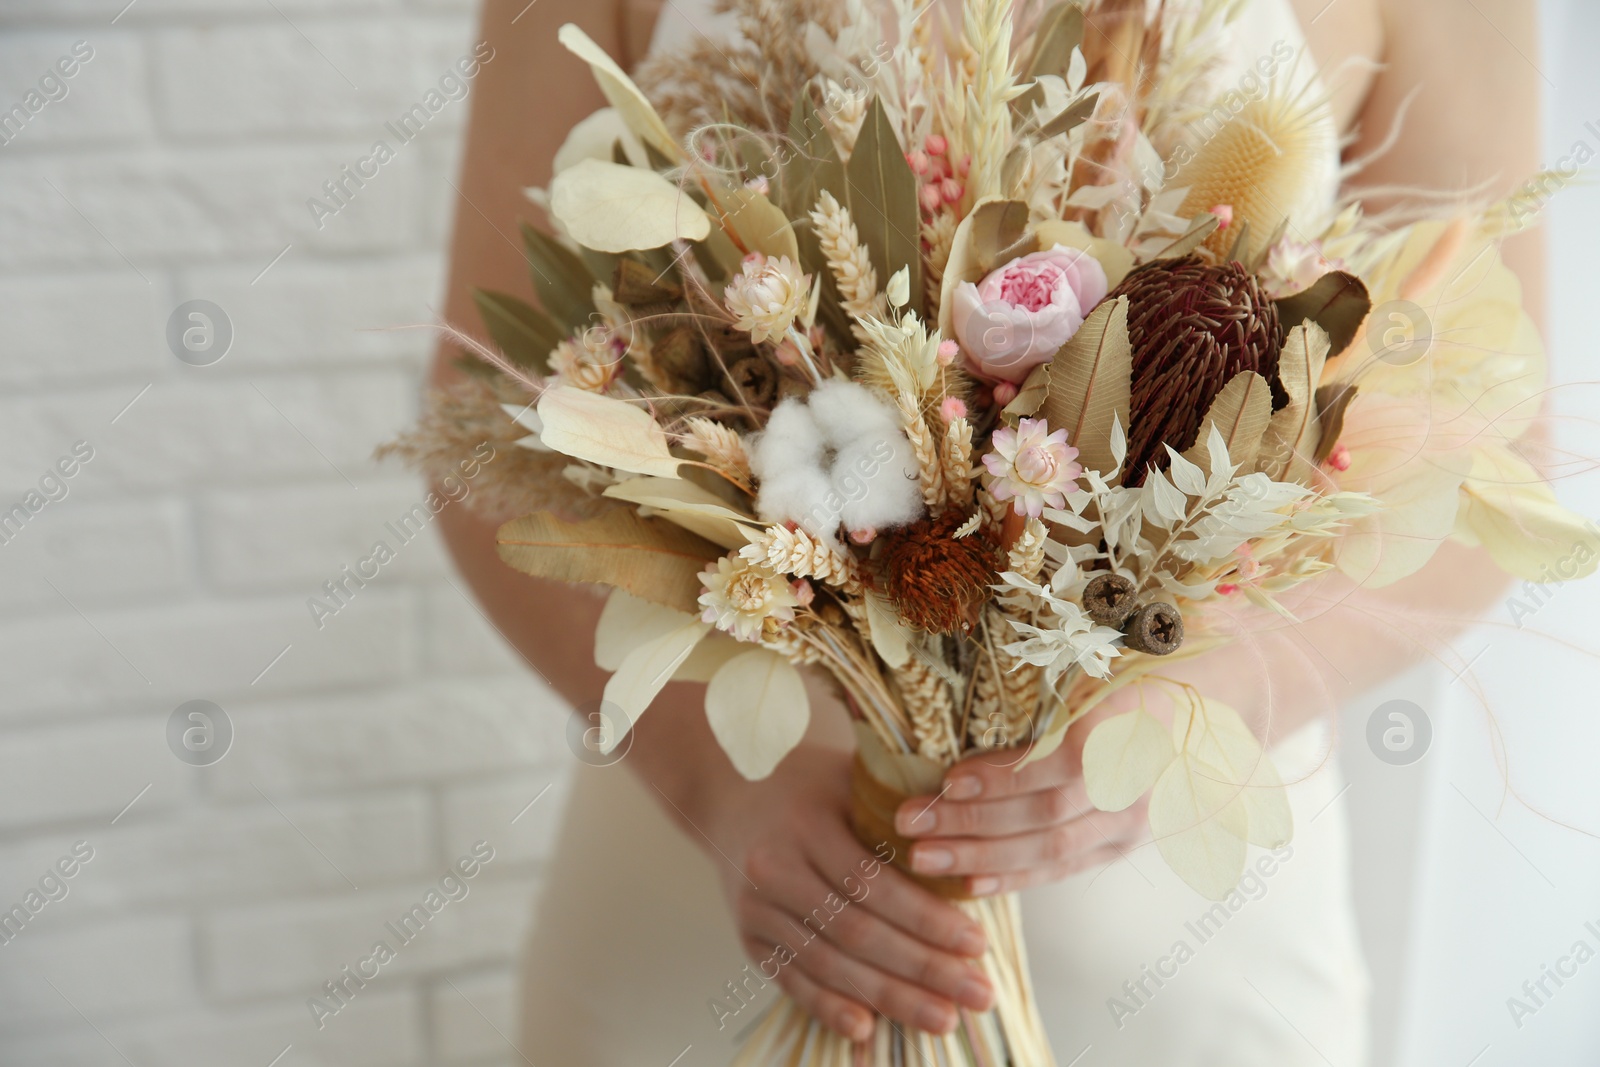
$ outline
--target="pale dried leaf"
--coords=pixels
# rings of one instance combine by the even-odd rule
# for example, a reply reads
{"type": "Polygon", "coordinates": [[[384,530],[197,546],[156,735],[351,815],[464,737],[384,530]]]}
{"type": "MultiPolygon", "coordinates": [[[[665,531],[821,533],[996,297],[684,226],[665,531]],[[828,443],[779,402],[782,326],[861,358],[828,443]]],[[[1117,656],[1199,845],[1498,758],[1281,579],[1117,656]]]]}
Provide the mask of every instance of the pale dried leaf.
{"type": "Polygon", "coordinates": [[[681,460],[671,455],[665,432],[649,413],[632,404],[569,386],[548,387],[539,399],[536,411],[543,428],[539,436],[546,446],[571,457],[630,473],[676,478],[681,460]]]}
{"type": "Polygon", "coordinates": [[[1051,430],[1066,429],[1069,443],[1079,450],[1078,460],[1085,468],[1107,473],[1120,465],[1112,450],[1113,425],[1128,425],[1133,353],[1128,331],[1128,297],[1121,297],[1101,303],[1049,364],[1049,393],[1040,411],[1051,430]]]}
{"type": "Polygon", "coordinates": [[[599,88],[627,125],[637,136],[648,142],[670,160],[679,161],[685,158],[682,151],[662,120],[642,92],[616,62],[577,25],[568,22],[558,30],[558,40],[562,45],[589,65],[599,88]]]}
{"type": "Polygon", "coordinates": [[[669,521],[728,549],[742,549],[765,525],[750,515],[732,508],[723,498],[688,480],[641,476],[608,487],[602,495],[651,508],[669,521]]]}
{"type": "Polygon", "coordinates": [[[718,546],[662,520],[642,518],[624,509],[616,509],[584,522],[568,523],[545,511],[505,523],[497,533],[497,552],[511,567],[536,577],[620,588],[648,600],[693,615],[699,612],[698,598],[703,588],[699,573],[722,553],[718,546]]]}
{"type": "Polygon", "coordinates": [[[1208,409],[1196,442],[1184,455],[1185,459],[1211,470],[1210,429],[1215,428],[1220,435],[1232,463],[1247,471],[1254,463],[1272,415],[1272,399],[1270,386],[1264,377],[1252,371],[1243,371],[1229,380],[1208,409]]]}
{"type": "Polygon", "coordinates": [[[1101,811],[1121,811],[1132,805],[1151,788],[1177,755],[1169,729],[1141,708],[1105,720],[1090,733],[1082,751],[1082,767],[1088,799],[1101,811]]]}
{"type": "Polygon", "coordinates": [[[1209,899],[1222,900],[1236,887],[1246,865],[1248,824],[1245,808],[1236,788],[1222,783],[1220,773],[1187,752],[1175,759],[1160,776],[1150,794],[1149,823],[1157,848],[1174,872],[1188,885],[1209,899]]]}
{"type": "Polygon", "coordinates": [[[711,232],[711,219],[699,205],[675,185],[654,171],[590,159],[578,162],[552,179],[550,195],[551,211],[570,236],[582,246],[596,251],[613,253],[660,248],[676,240],[701,241],[711,232]]]}
{"type": "Polygon", "coordinates": [[[612,729],[602,741],[601,751],[608,754],[638,721],[647,708],[705,635],[711,630],[710,624],[692,619],[677,628],[643,643],[628,653],[606,684],[603,696],[604,704],[618,710],[627,717],[627,728],[612,729]]]}
{"type": "Polygon", "coordinates": [[[744,652],[725,663],[712,678],[706,691],[705,708],[712,732],[736,769],[749,781],[768,778],[779,762],[803,739],[810,717],[809,699],[801,675],[782,655],[763,648],[744,652]]]}

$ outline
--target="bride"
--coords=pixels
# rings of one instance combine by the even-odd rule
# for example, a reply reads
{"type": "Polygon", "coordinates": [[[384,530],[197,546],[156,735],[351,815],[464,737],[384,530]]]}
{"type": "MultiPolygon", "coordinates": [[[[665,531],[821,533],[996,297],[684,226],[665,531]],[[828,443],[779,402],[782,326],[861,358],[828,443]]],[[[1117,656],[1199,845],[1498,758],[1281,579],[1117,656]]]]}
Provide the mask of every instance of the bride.
{"type": "MultiPolygon", "coordinates": [[[[1409,665],[1418,650],[1387,621],[1408,607],[1433,617],[1472,618],[1499,590],[1480,552],[1448,544],[1425,571],[1380,596],[1364,594],[1287,637],[1268,637],[1209,658],[1187,680],[1254,716],[1290,786],[1298,834],[1291,846],[1255,857],[1235,897],[1214,907],[1187,889],[1144,847],[1142,812],[1098,813],[1086,802],[1077,760],[1092,715],[1057,753],[1019,773],[977,760],[952,769],[939,796],[909,801],[898,817],[916,871],[964,878],[974,894],[1022,889],[1037,996],[1059,1063],[1150,1067],[1356,1065],[1366,1062],[1367,978],[1356,938],[1338,774],[1331,760],[1331,711],[1409,665]]],[[[849,756],[844,714],[822,707],[805,742],[764,782],[742,780],[711,738],[696,686],[669,685],[615,763],[579,765],[524,960],[522,1059],[542,1067],[685,1067],[723,1064],[779,987],[840,1033],[864,1040],[879,1017],[937,1032],[954,1028],[959,1010],[987,1008],[993,993],[972,963],[984,947],[979,928],[859,844],[848,827],[849,756]],[[785,967],[765,966],[779,943],[805,945],[785,967]]],[[[1300,55],[1287,76],[1317,80],[1348,161],[1366,159],[1347,190],[1479,188],[1500,192],[1538,167],[1537,43],[1531,3],[1511,0],[1244,0],[1225,85],[1270,53],[1300,55]],[[1385,143],[1403,113],[1405,137],[1385,143]]],[[[485,0],[482,34],[499,59],[479,75],[460,182],[446,319],[475,323],[471,289],[523,290],[526,266],[511,237],[529,207],[520,190],[548,182],[552,158],[569,128],[604,103],[581,64],[557,45],[555,28],[570,20],[627,64],[666,44],[727,32],[706,0],[627,0],[617,5],[571,0],[485,0]]],[[[587,591],[536,581],[506,569],[493,550],[494,521],[451,508],[440,518],[459,566],[502,632],[579,715],[596,706],[606,676],[593,663],[591,638],[602,602],[587,591]]],[[[1526,282],[1530,312],[1540,315],[1541,248],[1534,234],[1509,242],[1504,257],[1526,282]]],[[[1339,196],[1340,161],[1329,153],[1327,204],[1339,196]]],[[[454,373],[446,352],[434,371],[441,382],[454,373]]]]}

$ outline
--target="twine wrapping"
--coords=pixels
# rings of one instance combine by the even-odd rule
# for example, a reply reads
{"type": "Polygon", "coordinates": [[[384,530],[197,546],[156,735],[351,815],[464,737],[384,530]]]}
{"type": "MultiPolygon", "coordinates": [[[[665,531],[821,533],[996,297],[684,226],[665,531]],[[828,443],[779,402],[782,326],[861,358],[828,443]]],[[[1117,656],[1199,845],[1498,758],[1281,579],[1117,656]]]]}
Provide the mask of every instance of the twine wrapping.
{"type": "Polygon", "coordinates": [[[955,901],[976,899],[967,891],[964,879],[957,877],[932,877],[912,871],[909,865],[912,840],[901,835],[895,827],[895,814],[909,796],[882,782],[873,775],[858,753],[852,761],[851,813],[853,826],[858,839],[870,850],[885,842],[895,851],[892,863],[915,881],[942,898],[955,901]]]}

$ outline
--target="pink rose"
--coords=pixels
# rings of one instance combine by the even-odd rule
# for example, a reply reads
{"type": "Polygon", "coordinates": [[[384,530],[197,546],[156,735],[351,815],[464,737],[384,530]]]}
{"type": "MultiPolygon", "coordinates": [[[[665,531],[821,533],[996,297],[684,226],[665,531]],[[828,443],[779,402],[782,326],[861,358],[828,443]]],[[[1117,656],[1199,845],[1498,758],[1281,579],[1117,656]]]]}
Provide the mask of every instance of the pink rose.
{"type": "Polygon", "coordinates": [[[1088,313],[1107,296],[1108,282],[1102,267],[1088,252],[1056,245],[1050,249],[1025,255],[993,271],[978,283],[964,282],[954,290],[952,312],[952,327],[972,372],[987,380],[1020,383],[1035,366],[1049,361],[1080,327],[1088,313]]]}

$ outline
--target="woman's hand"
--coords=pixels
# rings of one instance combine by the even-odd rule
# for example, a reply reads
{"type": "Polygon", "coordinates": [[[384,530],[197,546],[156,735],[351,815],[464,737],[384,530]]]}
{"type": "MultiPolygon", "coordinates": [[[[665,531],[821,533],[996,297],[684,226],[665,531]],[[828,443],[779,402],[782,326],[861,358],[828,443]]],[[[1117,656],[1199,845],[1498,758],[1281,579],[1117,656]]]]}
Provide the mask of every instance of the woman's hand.
{"type": "Polygon", "coordinates": [[[908,799],[896,813],[896,829],[913,840],[911,869],[929,875],[964,878],[968,892],[977,897],[1018,890],[1061,879],[1117,859],[1148,836],[1145,801],[1117,813],[1100,812],[1088,801],[1081,771],[1082,744],[1089,731],[1103,716],[1093,715],[1074,725],[1063,744],[1052,754],[1017,771],[1022,750],[1000,750],[969,758],[947,771],[941,794],[908,799]]]}
{"type": "Polygon", "coordinates": [[[978,924],[889,864],[894,852],[887,843],[870,850],[857,840],[849,824],[850,758],[846,752],[804,744],[787,757],[770,779],[743,786],[716,804],[711,836],[732,862],[718,864],[732,906],[741,942],[765,980],[774,981],[818,1020],[848,1038],[864,1042],[873,1035],[875,1014],[936,1034],[952,1031],[958,1022],[957,1009],[985,1010],[993,1003],[993,990],[976,962],[985,949],[985,935],[978,924]]]}

